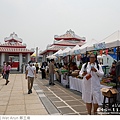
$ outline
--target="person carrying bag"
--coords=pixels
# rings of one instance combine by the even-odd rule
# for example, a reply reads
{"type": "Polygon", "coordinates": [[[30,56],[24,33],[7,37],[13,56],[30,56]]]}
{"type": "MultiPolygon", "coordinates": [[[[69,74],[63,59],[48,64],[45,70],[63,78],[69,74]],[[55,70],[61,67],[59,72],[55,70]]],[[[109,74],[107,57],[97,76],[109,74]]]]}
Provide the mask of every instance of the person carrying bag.
{"type": "Polygon", "coordinates": [[[30,60],[29,64],[26,69],[26,74],[25,78],[28,79],[28,94],[32,93],[32,89],[33,85],[34,77],[37,78],[36,74],[36,70],[35,65],[34,67],[31,61],[30,60]]]}
{"type": "Polygon", "coordinates": [[[11,70],[11,66],[10,65],[8,61],[4,67],[4,77],[6,80],[5,86],[6,85],[11,81],[8,80],[10,71],[11,70]]]}

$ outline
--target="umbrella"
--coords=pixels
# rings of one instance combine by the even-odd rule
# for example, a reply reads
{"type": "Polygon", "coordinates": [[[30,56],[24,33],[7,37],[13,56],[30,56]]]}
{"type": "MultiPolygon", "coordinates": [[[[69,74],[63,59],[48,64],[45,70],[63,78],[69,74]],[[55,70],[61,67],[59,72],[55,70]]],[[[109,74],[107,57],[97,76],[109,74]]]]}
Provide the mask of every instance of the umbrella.
{"type": "Polygon", "coordinates": [[[34,53],[30,56],[32,57],[36,57],[36,53],[34,53]]]}

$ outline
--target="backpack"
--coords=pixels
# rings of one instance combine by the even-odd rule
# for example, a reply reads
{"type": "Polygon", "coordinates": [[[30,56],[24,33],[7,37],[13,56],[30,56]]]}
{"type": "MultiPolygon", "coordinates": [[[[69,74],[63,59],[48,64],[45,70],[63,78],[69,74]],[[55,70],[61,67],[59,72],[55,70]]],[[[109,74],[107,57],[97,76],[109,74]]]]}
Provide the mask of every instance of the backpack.
{"type": "MultiPolygon", "coordinates": [[[[85,70],[86,68],[88,64],[88,63],[87,61],[84,67],[85,70]]],[[[97,68],[99,71],[99,67],[98,62],[94,62],[97,64],[97,68]]]]}

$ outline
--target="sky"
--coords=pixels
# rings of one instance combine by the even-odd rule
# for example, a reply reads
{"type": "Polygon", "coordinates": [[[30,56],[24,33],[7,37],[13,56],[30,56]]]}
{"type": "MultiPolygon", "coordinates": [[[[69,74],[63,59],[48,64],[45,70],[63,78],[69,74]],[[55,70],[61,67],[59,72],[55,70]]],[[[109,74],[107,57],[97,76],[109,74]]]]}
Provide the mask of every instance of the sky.
{"type": "Polygon", "coordinates": [[[27,46],[28,49],[39,47],[39,50],[45,50],[48,44],[52,44],[54,40],[54,35],[62,35],[66,33],[66,31],[71,29],[76,34],[81,37],[86,37],[86,41],[90,41],[92,39],[98,40],[99,41],[105,38],[116,31],[120,30],[120,0],[0,0],[0,42],[4,44],[4,38],[9,36],[11,33],[15,32],[23,41],[27,46]]]}

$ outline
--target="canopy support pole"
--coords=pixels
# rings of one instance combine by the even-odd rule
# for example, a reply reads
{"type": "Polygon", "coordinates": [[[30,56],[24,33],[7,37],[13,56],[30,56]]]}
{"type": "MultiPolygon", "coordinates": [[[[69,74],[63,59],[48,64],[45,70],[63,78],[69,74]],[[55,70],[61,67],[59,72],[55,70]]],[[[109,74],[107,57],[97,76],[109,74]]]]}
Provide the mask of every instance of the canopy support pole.
{"type": "Polygon", "coordinates": [[[119,45],[117,48],[117,61],[118,61],[120,56],[119,51],[119,45]]]}
{"type": "Polygon", "coordinates": [[[66,88],[69,88],[70,87],[69,82],[70,69],[70,55],[68,55],[69,59],[68,64],[68,85],[66,85],[66,88]]]}

